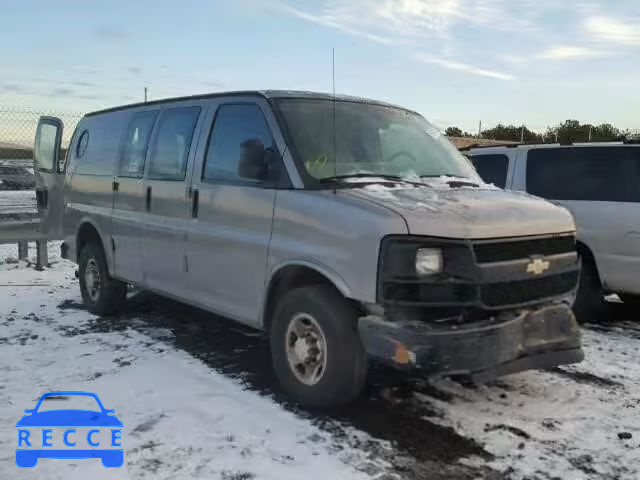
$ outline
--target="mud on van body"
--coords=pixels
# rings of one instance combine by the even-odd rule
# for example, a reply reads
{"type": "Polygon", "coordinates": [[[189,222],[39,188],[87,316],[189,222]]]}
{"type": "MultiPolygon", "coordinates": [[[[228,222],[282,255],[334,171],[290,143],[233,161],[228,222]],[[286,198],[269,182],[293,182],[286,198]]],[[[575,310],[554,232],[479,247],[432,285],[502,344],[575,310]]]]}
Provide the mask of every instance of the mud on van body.
{"type": "Polygon", "coordinates": [[[429,123],[412,111],[370,100],[301,92],[269,91],[207,95],[140,104],[88,114],[78,123],[65,160],[58,158],[62,124],[55,118],[42,118],[36,137],[39,208],[50,237],[64,237],[63,256],[78,262],[81,293],[90,312],[109,315],[122,307],[129,283],[269,331],[274,368],[285,390],[296,400],[309,406],[327,406],[352,401],[364,387],[369,357],[429,375],[464,374],[479,379],[582,360],[579,329],[567,304],[579,280],[573,222],[569,213],[542,200],[484,185],[469,162],[429,123]]]}

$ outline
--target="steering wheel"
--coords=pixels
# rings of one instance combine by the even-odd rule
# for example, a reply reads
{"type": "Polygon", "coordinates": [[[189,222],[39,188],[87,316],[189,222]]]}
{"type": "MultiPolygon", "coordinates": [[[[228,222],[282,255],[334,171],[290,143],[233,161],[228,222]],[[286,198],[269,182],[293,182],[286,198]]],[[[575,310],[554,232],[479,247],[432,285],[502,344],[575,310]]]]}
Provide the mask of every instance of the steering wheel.
{"type": "Polygon", "coordinates": [[[410,153],[406,151],[399,151],[394,154],[390,157],[389,157],[387,161],[391,162],[402,156],[406,156],[407,157],[413,162],[417,162],[417,159],[410,153]]]}

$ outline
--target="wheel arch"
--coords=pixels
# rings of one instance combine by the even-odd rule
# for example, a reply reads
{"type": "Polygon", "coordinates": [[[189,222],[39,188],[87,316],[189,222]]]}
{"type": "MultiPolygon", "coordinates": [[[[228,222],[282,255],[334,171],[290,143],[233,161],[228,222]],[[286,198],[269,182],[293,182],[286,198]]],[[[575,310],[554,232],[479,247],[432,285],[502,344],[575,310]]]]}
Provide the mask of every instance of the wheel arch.
{"type": "Polygon", "coordinates": [[[576,249],[583,262],[587,261],[594,270],[601,287],[604,285],[598,266],[595,255],[590,247],[585,243],[577,239],[576,244],[576,249]]]}
{"type": "Polygon", "coordinates": [[[271,319],[278,297],[283,293],[293,288],[310,285],[323,284],[329,285],[346,298],[351,298],[351,291],[346,283],[338,274],[328,267],[306,260],[296,260],[284,262],[273,269],[266,285],[265,293],[260,318],[260,323],[264,329],[268,331],[271,325],[271,319]]]}
{"type": "Polygon", "coordinates": [[[80,222],[76,235],[76,252],[76,261],[78,261],[82,250],[88,243],[95,242],[102,248],[106,258],[110,275],[113,273],[113,259],[111,249],[105,248],[105,243],[104,238],[99,228],[94,222],[86,218],[80,222]]]}

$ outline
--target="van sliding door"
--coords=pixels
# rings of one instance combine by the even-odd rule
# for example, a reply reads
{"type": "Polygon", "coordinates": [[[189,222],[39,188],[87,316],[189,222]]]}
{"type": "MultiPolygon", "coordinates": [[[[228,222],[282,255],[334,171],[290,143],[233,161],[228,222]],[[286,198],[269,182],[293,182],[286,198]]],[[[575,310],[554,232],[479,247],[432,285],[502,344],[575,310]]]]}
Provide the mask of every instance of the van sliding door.
{"type": "Polygon", "coordinates": [[[144,193],[143,176],[149,141],[159,110],[157,109],[137,111],[132,114],[128,123],[120,151],[120,158],[112,186],[113,194],[113,204],[111,224],[112,238],[115,246],[114,255],[114,269],[117,277],[136,284],[143,284],[142,239],[144,232],[141,221],[144,208],[144,193]]]}
{"type": "Polygon", "coordinates": [[[146,167],[143,194],[143,232],[141,249],[144,277],[143,283],[150,288],[181,298],[189,299],[190,292],[186,284],[186,273],[187,267],[185,254],[186,222],[190,212],[189,206],[187,174],[194,157],[201,123],[200,118],[204,116],[202,103],[197,102],[186,102],[182,104],[165,106],[160,113],[149,148],[149,160],[146,167]]]}

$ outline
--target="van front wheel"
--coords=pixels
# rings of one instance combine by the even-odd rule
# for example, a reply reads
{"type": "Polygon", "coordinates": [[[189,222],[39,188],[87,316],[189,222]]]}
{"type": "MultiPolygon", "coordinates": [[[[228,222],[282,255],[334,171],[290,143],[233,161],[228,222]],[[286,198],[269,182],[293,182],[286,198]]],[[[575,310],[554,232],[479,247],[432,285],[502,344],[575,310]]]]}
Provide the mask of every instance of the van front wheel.
{"type": "Polygon", "coordinates": [[[367,355],[359,336],[357,328],[357,313],[347,300],[331,287],[322,285],[294,289],[283,296],[278,303],[275,310],[270,334],[271,354],[276,375],[286,392],[297,402],[307,407],[326,408],[351,402],[360,394],[365,384],[367,369],[367,355]]]}
{"type": "Polygon", "coordinates": [[[79,281],[82,298],[89,312],[98,315],[110,315],[115,313],[121,308],[125,301],[127,288],[126,284],[109,276],[105,255],[101,246],[92,243],[87,245],[82,249],[79,259],[79,281]]]}

